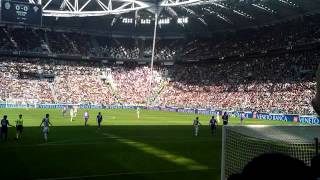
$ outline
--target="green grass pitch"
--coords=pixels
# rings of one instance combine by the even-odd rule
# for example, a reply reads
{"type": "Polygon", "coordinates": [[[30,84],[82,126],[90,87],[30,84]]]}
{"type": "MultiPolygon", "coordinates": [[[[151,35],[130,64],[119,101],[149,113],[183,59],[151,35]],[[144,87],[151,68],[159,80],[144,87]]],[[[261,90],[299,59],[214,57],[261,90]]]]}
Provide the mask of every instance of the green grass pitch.
{"type": "MultiPolygon", "coordinates": [[[[89,122],[89,127],[84,127],[83,114],[84,110],[80,109],[74,122],[70,122],[70,116],[63,118],[60,109],[0,109],[0,116],[7,115],[9,120],[12,125],[20,112],[24,117],[24,130],[22,140],[18,141],[14,140],[15,134],[15,127],[9,128],[9,138],[7,142],[0,142],[0,148],[1,180],[21,179],[25,180],[32,179],[56,180],[73,179],[100,180],[104,179],[139,180],[149,179],[156,180],[164,179],[183,180],[208,179],[216,180],[220,179],[221,128],[219,127],[215,136],[211,136],[208,124],[210,116],[199,115],[201,124],[199,137],[192,137],[192,120],[196,115],[192,114],[156,111],[141,110],[140,119],[137,119],[135,110],[89,110],[90,117],[89,122]],[[50,113],[50,120],[54,126],[50,128],[49,139],[47,143],[44,142],[41,130],[39,126],[42,119],[46,113],[50,113]],[[101,130],[97,128],[95,117],[101,111],[104,119],[101,130]]],[[[284,122],[246,119],[245,124],[287,124],[284,122]]],[[[230,124],[239,124],[239,119],[231,118],[230,124]]]]}

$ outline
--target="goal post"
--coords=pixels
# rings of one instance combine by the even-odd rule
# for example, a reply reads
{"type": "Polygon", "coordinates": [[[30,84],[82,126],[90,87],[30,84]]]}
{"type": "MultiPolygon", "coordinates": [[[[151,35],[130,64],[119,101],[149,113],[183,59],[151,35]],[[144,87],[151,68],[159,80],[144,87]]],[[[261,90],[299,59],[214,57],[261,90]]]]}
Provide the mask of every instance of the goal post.
{"type": "Polygon", "coordinates": [[[231,174],[240,173],[247,163],[251,161],[254,158],[265,153],[282,153],[303,161],[306,165],[311,165],[311,160],[317,153],[319,145],[316,141],[320,136],[320,126],[284,126],[262,125],[250,125],[246,126],[236,125],[227,125],[223,126],[222,133],[221,175],[221,180],[226,180],[231,174]]]}

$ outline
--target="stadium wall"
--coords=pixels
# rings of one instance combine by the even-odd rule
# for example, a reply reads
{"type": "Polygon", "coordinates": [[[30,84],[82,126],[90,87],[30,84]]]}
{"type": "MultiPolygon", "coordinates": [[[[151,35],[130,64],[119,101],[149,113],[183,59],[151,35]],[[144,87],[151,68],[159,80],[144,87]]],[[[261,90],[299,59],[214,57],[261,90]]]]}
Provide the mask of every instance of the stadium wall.
{"type": "MultiPolygon", "coordinates": [[[[54,109],[60,109],[66,106],[79,106],[79,108],[90,109],[136,109],[137,107],[145,109],[163,111],[178,112],[194,114],[213,115],[217,115],[217,114],[221,115],[223,111],[219,110],[210,109],[192,108],[184,108],[165,106],[167,107],[155,106],[133,105],[103,105],[81,104],[20,104],[4,103],[0,103],[0,108],[31,108],[54,109]]],[[[295,122],[299,123],[316,125],[320,125],[320,117],[309,115],[285,114],[262,113],[252,112],[227,111],[230,115],[236,117],[240,117],[240,114],[244,113],[246,118],[249,118],[265,120],[281,121],[288,122],[295,122]]]]}

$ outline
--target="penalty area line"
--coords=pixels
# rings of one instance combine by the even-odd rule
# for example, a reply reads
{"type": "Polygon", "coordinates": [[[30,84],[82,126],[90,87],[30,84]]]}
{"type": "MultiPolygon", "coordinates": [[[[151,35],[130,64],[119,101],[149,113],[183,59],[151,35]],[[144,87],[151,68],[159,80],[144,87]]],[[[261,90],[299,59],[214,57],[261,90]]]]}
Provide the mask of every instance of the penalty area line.
{"type": "Polygon", "coordinates": [[[152,171],[132,172],[123,172],[104,174],[93,175],[77,176],[57,177],[55,178],[44,178],[34,179],[37,180],[64,180],[75,179],[92,178],[106,177],[113,176],[133,175],[138,175],[151,174],[174,173],[183,172],[198,171],[215,170],[217,170],[217,168],[208,168],[206,169],[196,169],[192,170],[188,169],[182,170],[170,170],[152,171]]]}

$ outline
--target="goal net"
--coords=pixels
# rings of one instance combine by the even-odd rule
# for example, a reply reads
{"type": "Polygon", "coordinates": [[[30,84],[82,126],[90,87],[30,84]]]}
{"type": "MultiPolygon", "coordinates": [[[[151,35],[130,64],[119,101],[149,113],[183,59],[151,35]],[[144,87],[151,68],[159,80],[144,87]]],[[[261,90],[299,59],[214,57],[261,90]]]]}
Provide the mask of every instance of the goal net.
{"type": "Polygon", "coordinates": [[[262,154],[276,152],[285,154],[303,161],[308,165],[311,165],[311,160],[316,154],[316,145],[315,138],[320,138],[320,126],[279,126],[261,125],[239,126],[231,126],[223,126],[222,139],[222,149],[221,172],[221,179],[223,180],[227,179],[230,175],[241,172],[245,165],[254,158],[262,154]]]}

